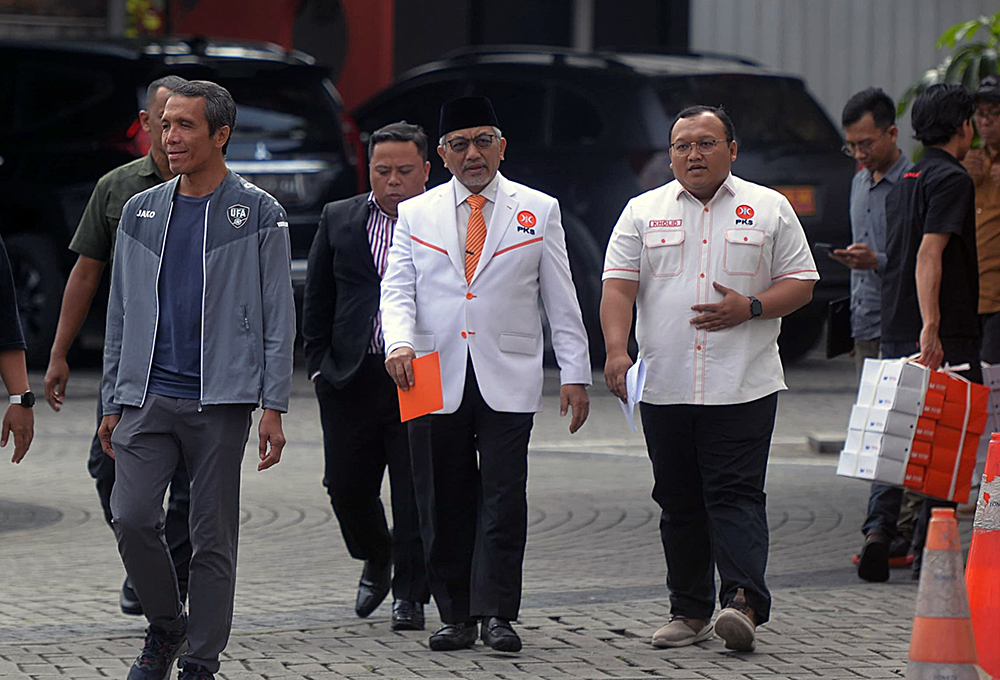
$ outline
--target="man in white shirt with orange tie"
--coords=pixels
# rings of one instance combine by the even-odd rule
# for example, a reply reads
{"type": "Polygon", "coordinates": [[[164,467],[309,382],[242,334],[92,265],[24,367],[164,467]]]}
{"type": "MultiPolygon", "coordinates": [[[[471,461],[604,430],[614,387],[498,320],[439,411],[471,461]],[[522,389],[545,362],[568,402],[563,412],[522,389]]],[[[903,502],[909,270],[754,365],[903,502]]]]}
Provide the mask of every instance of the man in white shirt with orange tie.
{"type": "Polygon", "coordinates": [[[541,410],[543,337],[538,301],[542,300],[551,330],[552,343],[560,369],[562,415],[572,409],[570,432],[578,431],[590,410],[586,387],[591,381],[587,339],[569,268],[558,202],[553,198],[507,179],[497,172],[506,147],[492,104],[484,97],[468,97],[446,103],[441,110],[439,155],[455,177],[449,182],[401,203],[386,276],[382,280],[381,308],[387,370],[401,390],[413,385],[412,358],[438,351],[441,370],[443,409],[409,422],[411,462],[429,583],[444,626],[428,640],[431,650],[453,650],[473,646],[478,635],[495,651],[518,652],[522,642],[510,624],[518,616],[527,521],[527,449],[534,413],[541,410]]]}
{"type": "Polygon", "coordinates": [[[788,201],[781,194],[731,175],[730,168],[738,153],[732,123],[723,109],[696,105],[680,112],[671,128],[670,159],[676,180],[630,200],[615,227],[606,254],[601,316],[607,352],[605,375],[608,388],[625,400],[625,374],[633,362],[627,351],[633,304],[637,307],[636,338],[647,375],[639,409],[654,475],[653,499],[661,506],[660,529],[668,570],[672,618],[651,639],[655,647],[679,647],[712,637],[716,567],[721,578],[720,613],[714,629],[731,650],[753,651],[756,627],[769,619],[770,597],[764,578],[768,547],[764,479],[779,390],[785,389],[777,344],[781,318],[809,302],[818,275],[802,228],[788,201]]]}

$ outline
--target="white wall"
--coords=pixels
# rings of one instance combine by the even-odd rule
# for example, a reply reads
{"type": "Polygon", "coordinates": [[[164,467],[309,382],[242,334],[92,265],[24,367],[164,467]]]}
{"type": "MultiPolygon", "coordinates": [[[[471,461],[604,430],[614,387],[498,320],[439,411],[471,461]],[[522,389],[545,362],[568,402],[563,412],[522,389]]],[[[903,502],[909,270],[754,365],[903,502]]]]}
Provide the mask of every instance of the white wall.
{"type": "MultiPolygon", "coordinates": [[[[769,67],[803,77],[809,90],[824,107],[838,126],[843,105],[853,93],[870,86],[881,87],[896,100],[922,73],[938,64],[948,52],[935,47],[936,40],[945,29],[956,23],[1000,10],[999,0],[691,0],[691,50],[736,54],[754,59],[769,67]]],[[[901,146],[908,151],[913,148],[908,111],[899,122],[901,146]]]]}

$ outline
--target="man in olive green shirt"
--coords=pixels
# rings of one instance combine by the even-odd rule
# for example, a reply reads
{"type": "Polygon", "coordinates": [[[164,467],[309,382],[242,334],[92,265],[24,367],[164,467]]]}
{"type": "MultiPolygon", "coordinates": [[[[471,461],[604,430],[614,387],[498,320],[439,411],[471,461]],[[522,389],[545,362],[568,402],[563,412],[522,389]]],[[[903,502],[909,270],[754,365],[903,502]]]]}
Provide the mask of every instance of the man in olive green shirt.
{"type": "MultiPolygon", "coordinates": [[[[177,76],[167,76],[152,82],[148,87],[145,108],[139,114],[140,125],[150,136],[151,146],[148,155],[110,171],[98,180],[70,245],[79,256],[67,280],[57,328],[44,381],[46,400],[58,412],[64,402],[69,372],[66,356],[88,313],[105,267],[112,259],[118,225],[124,204],[134,195],[172,178],[161,137],[161,119],[167,98],[172,90],[187,81],[177,76]]],[[[191,546],[188,531],[189,490],[187,473],[181,462],[171,482],[171,492],[165,524],[165,537],[174,563],[183,602],[186,595],[191,546]]],[[[106,521],[111,525],[110,499],[115,477],[115,461],[103,452],[100,442],[95,433],[87,467],[95,481],[106,521]]],[[[142,615],[142,608],[127,578],[121,591],[120,606],[125,614],[142,615]]],[[[98,399],[97,423],[102,419],[100,399],[98,399]]]]}

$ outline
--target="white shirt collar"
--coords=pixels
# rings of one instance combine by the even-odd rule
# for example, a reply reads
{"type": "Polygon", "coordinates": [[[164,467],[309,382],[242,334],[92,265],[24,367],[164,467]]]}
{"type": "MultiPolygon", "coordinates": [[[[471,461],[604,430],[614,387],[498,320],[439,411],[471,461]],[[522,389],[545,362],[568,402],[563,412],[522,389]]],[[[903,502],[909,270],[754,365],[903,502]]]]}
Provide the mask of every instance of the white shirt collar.
{"type": "MultiPolygon", "coordinates": [[[[499,181],[500,174],[498,171],[493,179],[478,194],[484,197],[491,203],[495,204],[499,181]]],[[[456,207],[462,205],[469,196],[474,194],[468,188],[456,179],[454,180],[456,207]]]]}
{"type": "MultiPolygon", "coordinates": [[[[709,202],[710,203],[715,200],[719,193],[723,188],[727,190],[730,195],[735,196],[736,190],[735,179],[731,172],[729,174],[715,194],[709,202]]],[[[697,201],[700,203],[701,201],[688,192],[678,180],[678,190],[675,197],[678,201],[684,195],[686,195],[692,199],[697,201]]]]}

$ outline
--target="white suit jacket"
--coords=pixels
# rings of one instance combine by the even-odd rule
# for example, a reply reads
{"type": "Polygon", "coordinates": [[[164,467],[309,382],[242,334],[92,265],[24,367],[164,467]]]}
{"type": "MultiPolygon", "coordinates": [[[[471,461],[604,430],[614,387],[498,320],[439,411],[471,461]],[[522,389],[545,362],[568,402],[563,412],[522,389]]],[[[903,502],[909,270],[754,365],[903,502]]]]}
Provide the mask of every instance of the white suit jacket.
{"type": "Polygon", "coordinates": [[[469,284],[465,277],[465,244],[458,241],[455,179],[401,203],[381,292],[382,327],[387,354],[401,346],[410,346],[418,356],[439,351],[443,393],[443,408],[436,413],[453,413],[461,405],[466,375],[467,357],[471,356],[481,394],[492,410],[507,412],[536,412],[541,410],[543,339],[539,302],[540,296],[552,333],[552,342],[561,373],[561,384],[591,384],[588,342],[570,272],[558,201],[549,196],[499,176],[497,195],[478,268],[469,284]]]}

